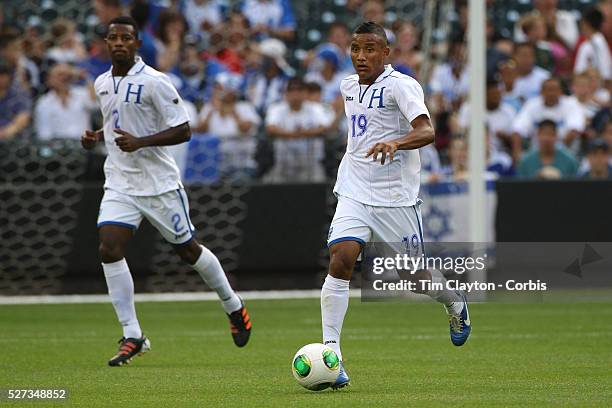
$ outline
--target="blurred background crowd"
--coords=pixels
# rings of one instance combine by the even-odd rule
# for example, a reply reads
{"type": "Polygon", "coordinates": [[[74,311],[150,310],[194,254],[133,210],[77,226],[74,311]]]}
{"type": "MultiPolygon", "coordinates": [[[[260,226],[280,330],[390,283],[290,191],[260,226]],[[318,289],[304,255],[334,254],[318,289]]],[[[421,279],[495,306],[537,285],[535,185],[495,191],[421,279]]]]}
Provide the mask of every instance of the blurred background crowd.
{"type": "MultiPolygon", "coordinates": [[[[398,71],[415,77],[423,86],[437,133],[435,144],[421,150],[424,182],[463,181],[467,174],[467,132],[471,122],[468,92],[470,70],[467,64],[467,0],[434,1],[435,14],[427,14],[427,2],[414,0],[310,0],[151,0],[58,0],[26,1],[3,0],[0,10],[0,143],[44,143],[55,140],[79,140],[84,130],[102,127],[91,81],[111,67],[104,40],[107,23],[116,16],[131,15],[139,24],[143,44],[139,54],[146,63],[168,74],[188,105],[194,135],[190,143],[173,148],[185,178],[197,181],[258,180],[265,182],[321,182],[333,178],[346,143],[347,125],[339,92],[340,80],[353,72],[349,49],[352,29],[364,19],[384,24],[391,44],[389,62],[398,71]]],[[[487,1],[486,46],[486,112],[488,177],[612,179],[612,114],[610,96],[612,89],[612,0],[487,1]]]]}

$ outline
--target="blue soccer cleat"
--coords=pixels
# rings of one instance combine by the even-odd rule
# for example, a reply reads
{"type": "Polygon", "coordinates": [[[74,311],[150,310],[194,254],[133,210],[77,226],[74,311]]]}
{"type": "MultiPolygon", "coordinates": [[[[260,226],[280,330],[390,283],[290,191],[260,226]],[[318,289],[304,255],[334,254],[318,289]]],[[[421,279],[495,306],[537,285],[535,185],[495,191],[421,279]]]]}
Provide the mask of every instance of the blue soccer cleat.
{"type": "Polygon", "coordinates": [[[334,384],[331,385],[332,390],[336,390],[350,385],[350,379],[344,369],[343,364],[341,361],[339,364],[339,373],[337,378],[334,384]]]}
{"type": "Polygon", "coordinates": [[[469,315],[467,298],[465,293],[457,291],[458,295],[462,298],[463,306],[461,313],[457,314],[449,313],[449,322],[451,342],[456,346],[462,346],[467,340],[471,332],[471,323],[469,315]]]}

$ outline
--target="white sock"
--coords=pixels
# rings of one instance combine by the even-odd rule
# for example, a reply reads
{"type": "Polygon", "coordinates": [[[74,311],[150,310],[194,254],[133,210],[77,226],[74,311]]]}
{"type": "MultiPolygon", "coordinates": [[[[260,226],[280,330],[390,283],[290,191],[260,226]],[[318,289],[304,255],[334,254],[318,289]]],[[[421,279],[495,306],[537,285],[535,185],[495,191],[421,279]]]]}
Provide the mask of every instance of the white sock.
{"type": "Polygon", "coordinates": [[[230,313],[240,309],[242,306],[240,299],[233,290],[230,285],[218,259],[211,251],[201,244],[202,252],[196,263],[192,266],[200,275],[204,281],[212,290],[216,291],[221,301],[222,306],[226,313],[230,313]]]}
{"type": "Polygon", "coordinates": [[[131,274],[125,258],[112,263],[102,263],[104,273],[108,288],[108,292],[117,315],[119,321],[123,327],[123,336],[126,338],[139,338],[143,335],[136,316],[134,300],[134,286],[131,274]]]}
{"type": "Polygon", "coordinates": [[[332,348],[342,362],[342,356],[340,348],[340,336],[349,301],[349,285],[350,281],[332,277],[331,275],[327,275],[323,284],[321,294],[321,309],[323,336],[323,343],[332,348]]]}
{"type": "Polygon", "coordinates": [[[446,284],[447,280],[439,270],[431,269],[430,271],[432,278],[432,283],[439,283],[443,285],[443,289],[439,290],[435,290],[431,289],[425,292],[428,296],[444,305],[449,313],[456,314],[462,313],[463,303],[461,298],[455,291],[447,289],[446,284]]]}

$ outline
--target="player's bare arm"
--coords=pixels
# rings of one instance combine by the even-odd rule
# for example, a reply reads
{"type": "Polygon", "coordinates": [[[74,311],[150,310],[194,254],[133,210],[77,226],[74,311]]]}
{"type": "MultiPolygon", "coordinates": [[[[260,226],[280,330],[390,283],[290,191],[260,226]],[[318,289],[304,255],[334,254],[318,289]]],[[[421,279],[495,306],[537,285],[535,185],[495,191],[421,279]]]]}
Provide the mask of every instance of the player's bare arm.
{"type": "Polygon", "coordinates": [[[167,146],[179,144],[190,140],[191,136],[191,131],[188,123],[184,123],[178,126],[169,128],[156,134],[142,137],[138,137],[122,129],[114,129],[114,132],[121,135],[115,138],[115,142],[120,149],[125,152],[133,152],[141,148],[155,146],[167,146]]]}
{"type": "Polygon", "coordinates": [[[277,126],[271,125],[266,126],[266,130],[269,136],[274,138],[285,139],[295,139],[301,136],[296,132],[283,129],[277,126]]]}
{"type": "Polygon", "coordinates": [[[375,162],[381,153],[381,165],[385,165],[387,154],[392,162],[396,150],[409,150],[418,149],[427,145],[433,142],[435,137],[435,132],[429,118],[425,115],[420,115],[411,122],[413,129],[403,137],[390,141],[377,143],[368,150],[366,157],[372,157],[375,162]]]}

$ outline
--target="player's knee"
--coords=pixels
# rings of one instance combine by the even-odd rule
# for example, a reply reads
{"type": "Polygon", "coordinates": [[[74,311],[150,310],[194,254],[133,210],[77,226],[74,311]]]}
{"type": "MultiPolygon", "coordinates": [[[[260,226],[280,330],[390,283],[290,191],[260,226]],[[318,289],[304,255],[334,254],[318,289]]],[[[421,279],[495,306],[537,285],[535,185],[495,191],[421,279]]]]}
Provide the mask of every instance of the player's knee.
{"type": "Polygon", "coordinates": [[[354,261],[350,257],[345,254],[341,253],[333,253],[330,258],[329,271],[330,275],[336,278],[348,280],[351,278],[354,265],[354,261]]]}
{"type": "Polygon", "coordinates": [[[118,243],[108,240],[110,241],[102,241],[99,246],[99,254],[102,262],[106,263],[115,262],[120,260],[124,258],[123,249],[118,243]]]}
{"type": "Polygon", "coordinates": [[[200,257],[202,251],[198,243],[194,239],[188,243],[183,245],[178,245],[174,246],[175,251],[183,261],[190,265],[194,265],[200,257]]]}

